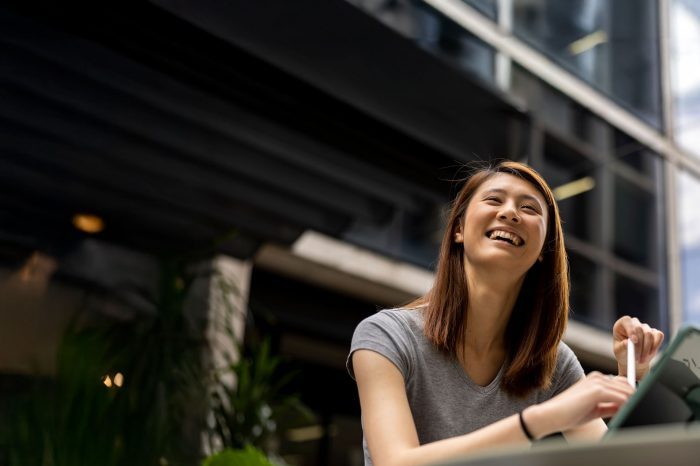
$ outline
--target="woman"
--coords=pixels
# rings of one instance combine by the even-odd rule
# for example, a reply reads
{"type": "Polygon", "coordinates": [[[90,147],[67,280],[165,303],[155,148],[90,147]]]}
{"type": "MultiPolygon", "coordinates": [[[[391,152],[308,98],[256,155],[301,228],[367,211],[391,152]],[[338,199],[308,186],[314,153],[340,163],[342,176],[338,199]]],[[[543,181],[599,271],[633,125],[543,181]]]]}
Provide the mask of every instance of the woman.
{"type": "Polygon", "coordinates": [[[540,175],[528,166],[511,161],[475,173],[462,188],[452,206],[442,242],[435,282],[429,293],[406,308],[381,311],[357,325],[347,367],[357,382],[363,418],[365,466],[423,465],[481,449],[506,444],[523,444],[560,431],[566,438],[599,439],[607,428],[601,417],[612,416],[634,391],[626,381],[626,342],[629,337],[636,345],[637,379],[644,376],[663,339],[663,333],[627,316],[618,320],[613,327],[613,346],[619,369],[618,378],[595,373],[586,376],[572,351],[561,341],[567,322],[569,290],[568,268],[559,213],[552,192],[540,175]]]}

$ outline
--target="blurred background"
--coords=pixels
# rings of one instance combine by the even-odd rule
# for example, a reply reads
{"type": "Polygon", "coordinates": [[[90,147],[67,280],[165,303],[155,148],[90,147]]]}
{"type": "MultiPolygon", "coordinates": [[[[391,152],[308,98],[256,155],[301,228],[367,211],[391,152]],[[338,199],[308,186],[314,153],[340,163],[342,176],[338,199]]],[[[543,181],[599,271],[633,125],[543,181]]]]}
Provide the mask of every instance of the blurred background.
{"type": "Polygon", "coordinates": [[[361,466],[362,458],[360,414],[356,388],[344,367],[354,325],[379,309],[404,303],[429,290],[447,203],[474,162],[506,158],[526,162],[541,172],[555,191],[563,218],[572,275],[571,323],[565,338],[588,370],[615,371],[610,342],[610,327],[619,315],[632,314],[672,336],[684,323],[700,324],[700,45],[700,2],[689,0],[273,0],[254,2],[237,0],[61,2],[26,0],[0,4],[0,465],[195,464],[223,449],[254,445],[276,464],[361,466]]]}

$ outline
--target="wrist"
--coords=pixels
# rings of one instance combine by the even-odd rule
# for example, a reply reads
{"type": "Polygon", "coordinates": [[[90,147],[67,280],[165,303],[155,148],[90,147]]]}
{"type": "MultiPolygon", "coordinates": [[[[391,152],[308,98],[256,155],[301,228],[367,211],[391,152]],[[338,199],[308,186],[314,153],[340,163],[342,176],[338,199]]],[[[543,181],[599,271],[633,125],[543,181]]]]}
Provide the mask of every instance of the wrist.
{"type": "Polygon", "coordinates": [[[624,377],[628,376],[627,375],[627,367],[620,364],[618,364],[618,375],[624,377]]]}
{"type": "MultiPolygon", "coordinates": [[[[639,381],[647,374],[649,370],[649,366],[643,366],[637,365],[636,369],[635,380],[639,381]]],[[[627,377],[627,367],[622,365],[618,364],[618,375],[623,377],[627,377]]]]}
{"type": "Polygon", "coordinates": [[[546,407],[540,404],[536,405],[532,405],[524,409],[521,414],[523,422],[524,422],[527,429],[534,439],[537,440],[541,439],[557,431],[557,429],[550,425],[551,416],[547,415],[546,411],[546,407]]]}

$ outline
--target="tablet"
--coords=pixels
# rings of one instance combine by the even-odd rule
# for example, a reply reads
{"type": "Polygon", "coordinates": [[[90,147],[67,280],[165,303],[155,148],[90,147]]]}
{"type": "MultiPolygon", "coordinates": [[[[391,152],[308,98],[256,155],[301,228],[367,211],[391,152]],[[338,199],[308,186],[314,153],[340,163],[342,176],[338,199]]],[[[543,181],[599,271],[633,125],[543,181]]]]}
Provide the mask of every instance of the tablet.
{"type": "Polygon", "coordinates": [[[607,437],[614,435],[617,430],[627,427],[700,422],[700,329],[693,326],[686,326],[680,330],[649,373],[640,383],[636,391],[609,422],[607,437]]]}

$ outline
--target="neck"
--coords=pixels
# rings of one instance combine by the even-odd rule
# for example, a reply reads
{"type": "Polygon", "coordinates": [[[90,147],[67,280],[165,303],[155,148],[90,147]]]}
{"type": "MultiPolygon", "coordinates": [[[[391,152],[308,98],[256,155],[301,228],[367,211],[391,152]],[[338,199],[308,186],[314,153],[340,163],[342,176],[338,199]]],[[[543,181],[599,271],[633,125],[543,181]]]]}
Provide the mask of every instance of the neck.
{"type": "Polygon", "coordinates": [[[506,328],[525,277],[510,277],[506,274],[495,274],[491,271],[481,271],[472,267],[470,270],[466,270],[469,295],[464,343],[466,349],[479,354],[495,353],[499,354],[503,353],[505,346],[504,337],[506,328]]]}

